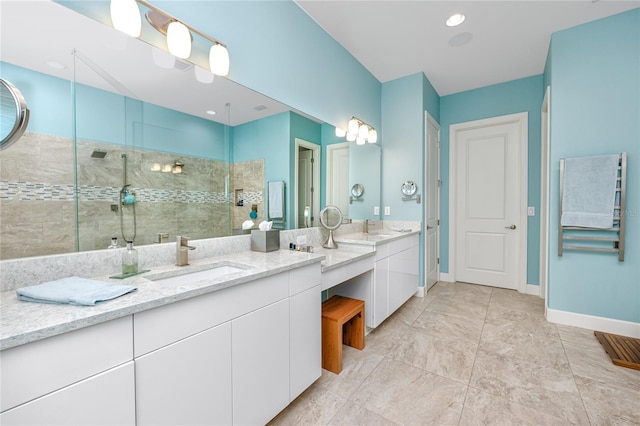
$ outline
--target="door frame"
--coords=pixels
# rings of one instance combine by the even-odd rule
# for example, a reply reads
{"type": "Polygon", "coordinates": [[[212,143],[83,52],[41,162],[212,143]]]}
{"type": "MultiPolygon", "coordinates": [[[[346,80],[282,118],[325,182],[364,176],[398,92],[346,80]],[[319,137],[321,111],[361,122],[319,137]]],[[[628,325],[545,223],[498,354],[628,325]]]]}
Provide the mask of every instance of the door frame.
{"type": "Polygon", "coordinates": [[[456,203],[457,191],[457,167],[455,159],[457,158],[457,146],[456,141],[458,132],[462,131],[503,124],[518,123],[520,131],[520,171],[519,200],[520,224],[519,230],[520,246],[517,290],[522,293],[527,294],[527,226],[528,186],[528,112],[523,112],[449,125],[449,142],[449,266],[449,279],[456,281],[456,241],[458,226],[456,218],[457,207],[456,203]]]}
{"type": "Polygon", "coordinates": [[[298,175],[299,149],[302,147],[313,151],[313,158],[314,162],[313,173],[313,201],[314,205],[311,213],[314,218],[314,226],[319,223],[320,191],[320,179],[321,149],[320,145],[301,139],[295,137],[294,182],[294,186],[293,190],[294,194],[294,226],[297,230],[299,226],[298,221],[298,175]]]}
{"type": "MultiPolygon", "coordinates": [[[[439,183],[441,179],[441,128],[438,122],[430,115],[428,111],[425,111],[424,158],[425,169],[424,176],[425,200],[427,199],[427,181],[428,179],[426,169],[428,165],[427,158],[428,131],[429,127],[433,127],[438,131],[437,154],[436,159],[438,170],[437,177],[438,183],[436,186],[437,195],[436,196],[437,203],[436,216],[439,223],[440,218],[441,196],[441,187],[439,183]]],[[[427,202],[425,201],[423,209],[423,221],[424,225],[423,234],[423,245],[424,249],[423,258],[423,279],[426,287],[428,264],[427,237],[427,202]]],[[[436,258],[440,259],[440,226],[438,223],[436,231],[436,258]]],[[[437,281],[440,281],[440,263],[438,262],[436,266],[437,281]]]]}
{"type": "MultiPolygon", "coordinates": [[[[551,125],[550,120],[551,114],[550,95],[551,87],[547,85],[541,108],[541,183],[540,216],[540,247],[539,296],[547,300],[548,292],[549,241],[549,221],[550,213],[549,209],[550,205],[550,149],[551,125]]],[[[547,303],[545,303],[545,314],[546,316],[547,303]]]]}

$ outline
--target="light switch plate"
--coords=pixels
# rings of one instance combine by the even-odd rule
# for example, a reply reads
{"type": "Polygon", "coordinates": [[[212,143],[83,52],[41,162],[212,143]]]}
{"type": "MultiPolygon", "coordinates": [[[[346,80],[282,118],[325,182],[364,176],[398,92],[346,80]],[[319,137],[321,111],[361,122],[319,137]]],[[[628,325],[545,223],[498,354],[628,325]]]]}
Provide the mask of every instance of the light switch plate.
{"type": "Polygon", "coordinates": [[[387,216],[391,214],[390,206],[385,206],[384,210],[384,214],[387,216]]]}
{"type": "Polygon", "coordinates": [[[375,215],[379,215],[380,213],[380,211],[379,206],[374,206],[374,209],[373,214],[375,215]]]}
{"type": "Polygon", "coordinates": [[[533,206],[529,206],[527,212],[528,216],[535,216],[535,207],[533,206]]]}

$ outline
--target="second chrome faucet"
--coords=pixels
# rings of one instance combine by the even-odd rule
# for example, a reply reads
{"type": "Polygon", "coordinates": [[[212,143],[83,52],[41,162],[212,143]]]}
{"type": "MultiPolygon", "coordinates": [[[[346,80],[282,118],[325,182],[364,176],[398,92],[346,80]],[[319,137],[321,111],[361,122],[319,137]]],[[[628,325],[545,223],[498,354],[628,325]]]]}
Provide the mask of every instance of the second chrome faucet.
{"type": "Polygon", "coordinates": [[[176,266],[185,266],[189,264],[188,255],[188,250],[195,250],[196,248],[188,245],[188,237],[180,236],[176,236],[176,266]]]}

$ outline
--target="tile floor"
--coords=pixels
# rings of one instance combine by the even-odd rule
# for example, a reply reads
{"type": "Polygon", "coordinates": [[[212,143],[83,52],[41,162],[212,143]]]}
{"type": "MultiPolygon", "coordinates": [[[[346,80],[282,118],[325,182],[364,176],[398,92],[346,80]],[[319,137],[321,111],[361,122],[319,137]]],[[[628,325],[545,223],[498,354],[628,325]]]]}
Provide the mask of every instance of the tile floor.
{"type": "Polygon", "coordinates": [[[542,299],[508,290],[468,284],[443,282],[435,285],[424,298],[412,298],[366,338],[366,348],[362,351],[344,346],[343,370],[339,376],[324,370],[321,377],[272,421],[273,425],[407,425],[419,424],[450,425],[486,424],[497,425],[640,425],[640,371],[614,366],[591,331],[548,323],[544,318],[544,305],[542,299]]]}

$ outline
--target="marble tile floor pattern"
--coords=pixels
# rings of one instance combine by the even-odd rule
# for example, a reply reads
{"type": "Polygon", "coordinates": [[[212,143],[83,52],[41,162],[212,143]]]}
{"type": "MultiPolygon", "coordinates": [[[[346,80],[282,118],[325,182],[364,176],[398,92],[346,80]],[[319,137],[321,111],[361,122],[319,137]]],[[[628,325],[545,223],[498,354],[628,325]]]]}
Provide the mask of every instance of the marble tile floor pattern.
{"type": "Polygon", "coordinates": [[[524,295],[514,291],[469,284],[439,282],[423,298],[413,297],[366,338],[366,346],[363,352],[344,346],[343,370],[339,376],[324,370],[320,378],[272,421],[271,425],[564,425],[640,425],[640,371],[614,366],[590,330],[552,324],[544,319],[544,301],[536,296],[524,295]]]}

